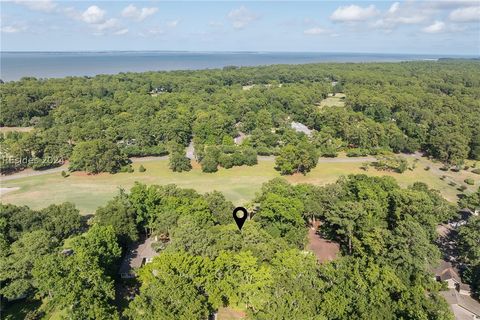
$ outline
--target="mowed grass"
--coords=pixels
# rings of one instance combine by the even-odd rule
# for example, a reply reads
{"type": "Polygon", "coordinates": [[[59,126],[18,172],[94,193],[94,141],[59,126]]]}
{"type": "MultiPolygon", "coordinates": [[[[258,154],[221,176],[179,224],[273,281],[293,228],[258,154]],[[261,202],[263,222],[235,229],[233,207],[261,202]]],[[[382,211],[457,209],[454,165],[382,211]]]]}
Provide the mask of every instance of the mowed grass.
{"type": "Polygon", "coordinates": [[[217,190],[222,191],[228,199],[239,205],[253,198],[262,184],[278,175],[274,169],[272,161],[261,161],[258,165],[251,167],[235,167],[231,169],[221,169],[215,173],[203,173],[200,168],[196,167],[190,172],[174,173],[168,167],[168,160],[157,160],[139,163],[134,163],[135,173],[127,173],[88,175],[84,173],[73,173],[65,179],[58,173],[23,178],[2,183],[2,187],[20,187],[17,191],[10,192],[2,196],[2,202],[20,205],[27,205],[35,209],[39,209],[54,203],[69,201],[77,205],[82,213],[93,213],[95,209],[104,204],[118,193],[119,188],[130,189],[136,181],[148,184],[157,184],[162,185],[175,184],[183,188],[192,188],[201,193],[217,190]],[[141,163],[148,170],[142,173],[138,172],[138,168],[141,163]]]}
{"type": "MultiPolygon", "coordinates": [[[[228,169],[221,169],[215,173],[203,173],[197,165],[191,172],[174,173],[168,169],[168,160],[163,159],[142,162],[133,164],[136,172],[130,173],[88,175],[84,173],[73,173],[70,177],[64,178],[58,173],[23,178],[2,183],[2,187],[19,187],[20,189],[8,193],[2,196],[2,203],[12,203],[18,205],[27,205],[34,209],[39,209],[55,203],[69,201],[75,204],[83,214],[94,213],[97,208],[103,205],[118,193],[119,188],[130,189],[136,181],[148,184],[175,184],[183,188],[192,188],[201,193],[217,190],[221,192],[236,205],[241,205],[253,199],[260,189],[262,184],[280,175],[274,168],[274,159],[262,159],[258,165],[250,167],[245,166],[228,169]],[[141,163],[148,170],[142,173],[138,172],[138,168],[141,163]]],[[[438,172],[433,170],[428,171],[424,170],[426,160],[422,159],[414,170],[408,170],[402,174],[380,171],[371,168],[367,171],[361,170],[362,162],[336,163],[320,163],[306,176],[299,174],[284,177],[292,183],[309,183],[317,185],[323,185],[335,182],[341,175],[358,174],[364,174],[376,176],[382,176],[386,175],[394,177],[401,186],[405,187],[417,181],[425,182],[432,188],[439,190],[445,198],[451,201],[456,201],[459,192],[456,188],[460,185],[466,175],[475,179],[475,186],[469,186],[468,193],[477,188],[480,182],[480,176],[469,173],[446,173],[451,179],[441,180],[438,172]],[[458,181],[458,186],[452,186],[448,184],[451,180],[458,181]]]]}
{"type": "Polygon", "coordinates": [[[318,105],[319,108],[330,107],[344,107],[345,105],[345,94],[341,93],[339,93],[334,96],[330,95],[325,99],[321,101],[318,105]]]}

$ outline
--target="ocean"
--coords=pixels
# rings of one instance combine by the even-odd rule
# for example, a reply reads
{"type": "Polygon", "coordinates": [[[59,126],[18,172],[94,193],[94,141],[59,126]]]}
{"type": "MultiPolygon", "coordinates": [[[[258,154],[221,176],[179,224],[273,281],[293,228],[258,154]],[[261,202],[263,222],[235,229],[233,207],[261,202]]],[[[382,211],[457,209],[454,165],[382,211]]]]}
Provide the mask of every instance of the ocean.
{"type": "Polygon", "coordinates": [[[19,80],[23,77],[50,78],[56,78],[70,76],[92,76],[100,74],[114,74],[122,72],[164,71],[173,70],[190,70],[214,68],[220,68],[226,66],[252,66],[278,64],[297,64],[331,62],[394,62],[412,60],[434,60],[444,57],[450,57],[455,58],[455,56],[410,54],[343,53],[316,53],[256,52],[195,52],[151,51],[108,51],[104,52],[0,52],[0,79],[7,81],[19,80]]]}

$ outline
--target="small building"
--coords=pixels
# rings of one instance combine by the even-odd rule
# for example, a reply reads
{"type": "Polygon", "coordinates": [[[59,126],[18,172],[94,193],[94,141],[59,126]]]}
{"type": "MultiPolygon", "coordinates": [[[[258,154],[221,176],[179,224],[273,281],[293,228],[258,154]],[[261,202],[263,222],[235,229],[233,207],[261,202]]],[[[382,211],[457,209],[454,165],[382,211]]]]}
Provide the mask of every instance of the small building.
{"type": "Polygon", "coordinates": [[[247,136],[243,132],[239,132],[238,137],[237,135],[234,139],[234,143],[237,145],[241,145],[247,136]]]}
{"type": "Polygon", "coordinates": [[[291,123],[291,128],[295,130],[296,132],[300,132],[305,134],[308,136],[310,136],[312,134],[312,130],[311,130],[305,125],[301,123],[292,121],[294,122],[291,123]]]}
{"type": "Polygon", "coordinates": [[[121,264],[120,268],[118,272],[123,279],[133,278],[136,276],[135,271],[144,265],[151,262],[155,256],[159,254],[152,248],[152,244],[158,241],[156,237],[149,237],[133,244],[129,248],[121,264]]]}

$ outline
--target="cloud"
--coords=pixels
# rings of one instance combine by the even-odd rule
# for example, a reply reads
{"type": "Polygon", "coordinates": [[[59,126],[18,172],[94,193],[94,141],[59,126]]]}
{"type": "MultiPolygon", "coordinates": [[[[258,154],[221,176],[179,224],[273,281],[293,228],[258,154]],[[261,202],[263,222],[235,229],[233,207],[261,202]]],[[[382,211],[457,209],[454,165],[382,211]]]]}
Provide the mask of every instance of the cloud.
{"type": "Polygon", "coordinates": [[[328,30],[318,27],[314,27],[309,29],[308,29],[304,31],[304,34],[307,35],[319,35],[328,33],[328,30]]]}
{"type": "Polygon", "coordinates": [[[116,35],[124,35],[128,33],[130,31],[126,28],[119,30],[113,33],[116,35]]]}
{"type": "Polygon", "coordinates": [[[424,3],[427,7],[435,9],[453,9],[463,7],[469,7],[478,6],[478,0],[444,0],[440,1],[425,1],[424,3]]]}
{"type": "Polygon", "coordinates": [[[422,29],[423,32],[428,33],[438,33],[444,31],[446,28],[446,26],[444,22],[436,20],[433,24],[432,24],[422,29]]]}
{"type": "Polygon", "coordinates": [[[56,8],[57,6],[58,5],[51,0],[14,0],[14,3],[25,6],[26,7],[32,10],[37,11],[48,12],[46,13],[53,12],[56,8]]]}
{"type": "Polygon", "coordinates": [[[402,5],[398,2],[394,2],[390,7],[381,17],[381,18],[374,22],[371,26],[375,28],[383,29],[387,32],[390,32],[398,26],[398,25],[405,24],[409,25],[414,24],[418,24],[426,20],[429,16],[429,14],[412,5],[412,3],[408,3],[407,6],[402,5]]]}
{"type": "Polygon", "coordinates": [[[341,6],[334,11],[330,17],[331,20],[337,22],[353,22],[364,21],[370,18],[375,16],[379,13],[375,6],[371,5],[367,7],[362,7],[355,5],[351,5],[347,6],[341,6]]]}
{"type": "Polygon", "coordinates": [[[2,33],[16,33],[21,32],[26,30],[26,27],[21,27],[9,25],[10,26],[4,26],[0,27],[1,34],[2,33]]]}
{"type": "Polygon", "coordinates": [[[389,14],[393,14],[398,11],[400,4],[399,2],[394,2],[396,3],[393,3],[390,7],[388,11],[389,14]]]}
{"type": "Polygon", "coordinates": [[[158,8],[154,7],[147,8],[147,7],[142,8],[138,8],[132,4],[129,5],[123,9],[122,14],[123,17],[133,19],[138,21],[142,21],[148,17],[154,14],[158,11],[158,8]]]}
{"type": "Polygon", "coordinates": [[[242,29],[249,25],[252,22],[258,19],[258,16],[254,13],[249,10],[244,6],[240,6],[242,7],[230,11],[227,17],[231,22],[234,28],[237,29],[242,29]]]}
{"type": "Polygon", "coordinates": [[[95,26],[98,31],[104,31],[114,29],[118,29],[120,28],[119,23],[117,19],[112,18],[107,20],[95,26]]]}
{"type": "Polygon", "coordinates": [[[81,19],[85,22],[89,24],[100,24],[104,22],[105,20],[105,16],[106,12],[94,4],[93,6],[88,7],[81,15],[81,19]]]}
{"type": "Polygon", "coordinates": [[[169,21],[165,24],[170,28],[174,28],[177,27],[180,21],[178,20],[171,20],[173,21],[169,21]]]}
{"type": "Polygon", "coordinates": [[[480,21],[480,5],[478,6],[468,7],[462,8],[458,8],[452,11],[449,15],[449,20],[456,22],[471,22],[480,21]]]}

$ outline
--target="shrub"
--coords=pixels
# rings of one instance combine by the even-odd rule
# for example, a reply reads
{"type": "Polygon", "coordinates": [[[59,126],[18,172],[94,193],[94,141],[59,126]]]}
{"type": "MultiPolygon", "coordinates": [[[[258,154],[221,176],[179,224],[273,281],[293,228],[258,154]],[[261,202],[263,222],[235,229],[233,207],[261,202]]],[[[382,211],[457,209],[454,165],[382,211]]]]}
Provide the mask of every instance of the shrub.
{"type": "Polygon", "coordinates": [[[134,171],[134,169],[132,165],[128,165],[130,166],[127,166],[127,172],[129,173],[133,173],[134,171]]]}
{"type": "Polygon", "coordinates": [[[267,147],[263,146],[257,148],[258,155],[264,156],[268,156],[272,154],[272,150],[267,147]]]}
{"type": "Polygon", "coordinates": [[[480,169],[476,168],[478,169],[474,169],[470,172],[477,174],[480,174],[480,169]]]}
{"type": "Polygon", "coordinates": [[[245,148],[243,152],[243,156],[244,164],[248,166],[252,166],[258,164],[257,153],[254,149],[250,148],[245,148]]]}
{"type": "Polygon", "coordinates": [[[191,162],[189,158],[185,156],[185,152],[183,151],[181,152],[174,152],[170,154],[169,161],[169,166],[171,170],[175,172],[190,171],[192,167],[191,166],[191,162]]]}
{"type": "Polygon", "coordinates": [[[462,192],[466,190],[468,188],[464,185],[462,185],[457,189],[462,192]]]}
{"type": "Polygon", "coordinates": [[[61,176],[65,178],[67,177],[67,173],[63,170],[61,172],[61,176]]]}
{"type": "Polygon", "coordinates": [[[140,165],[138,171],[141,172],[145,172],[146,170],[146,168],[142,165],[140,165]]]}
{"type": "Polygon", "coordinates": [[[430,166],[426,166],[424,169],[426,171],[428,171],[432,168],[430,166]]]}
{"type": "Polygon", "coordinates": [[[476,182],[472,179],[470,178],[468,178],[464,180],[465,183],[469,185],[474,185],[475,183],[476,182]]]}
{"type": "Polygon", "coordinates": [[[357,157],[366,156],[368,155],[368,151],[365,149],[358,148],[354,148],[352,149],[348,149],[346,155],[349,157],[357,157]]]}
{"type": "Polygon", "coordinates": [[[212,173],[217,171],[218,169],[218,164],[216,159],[212,155],[207,153],[201,162],[202,171],[208,173],[212,173]]]}
{"type": "Polygon", "coordinates": [[[450,181],[448,184],[453,187],[455,187],[457,185],[454,181],[450,181]]]}
{"type": "Polygon", "coordinates": [[[224,168],[228,169],[233,167],[233,156],[231,155],[225,154],[221,154],[219,157],[218,161],[219,165],[223,167],[224,168]]]}

